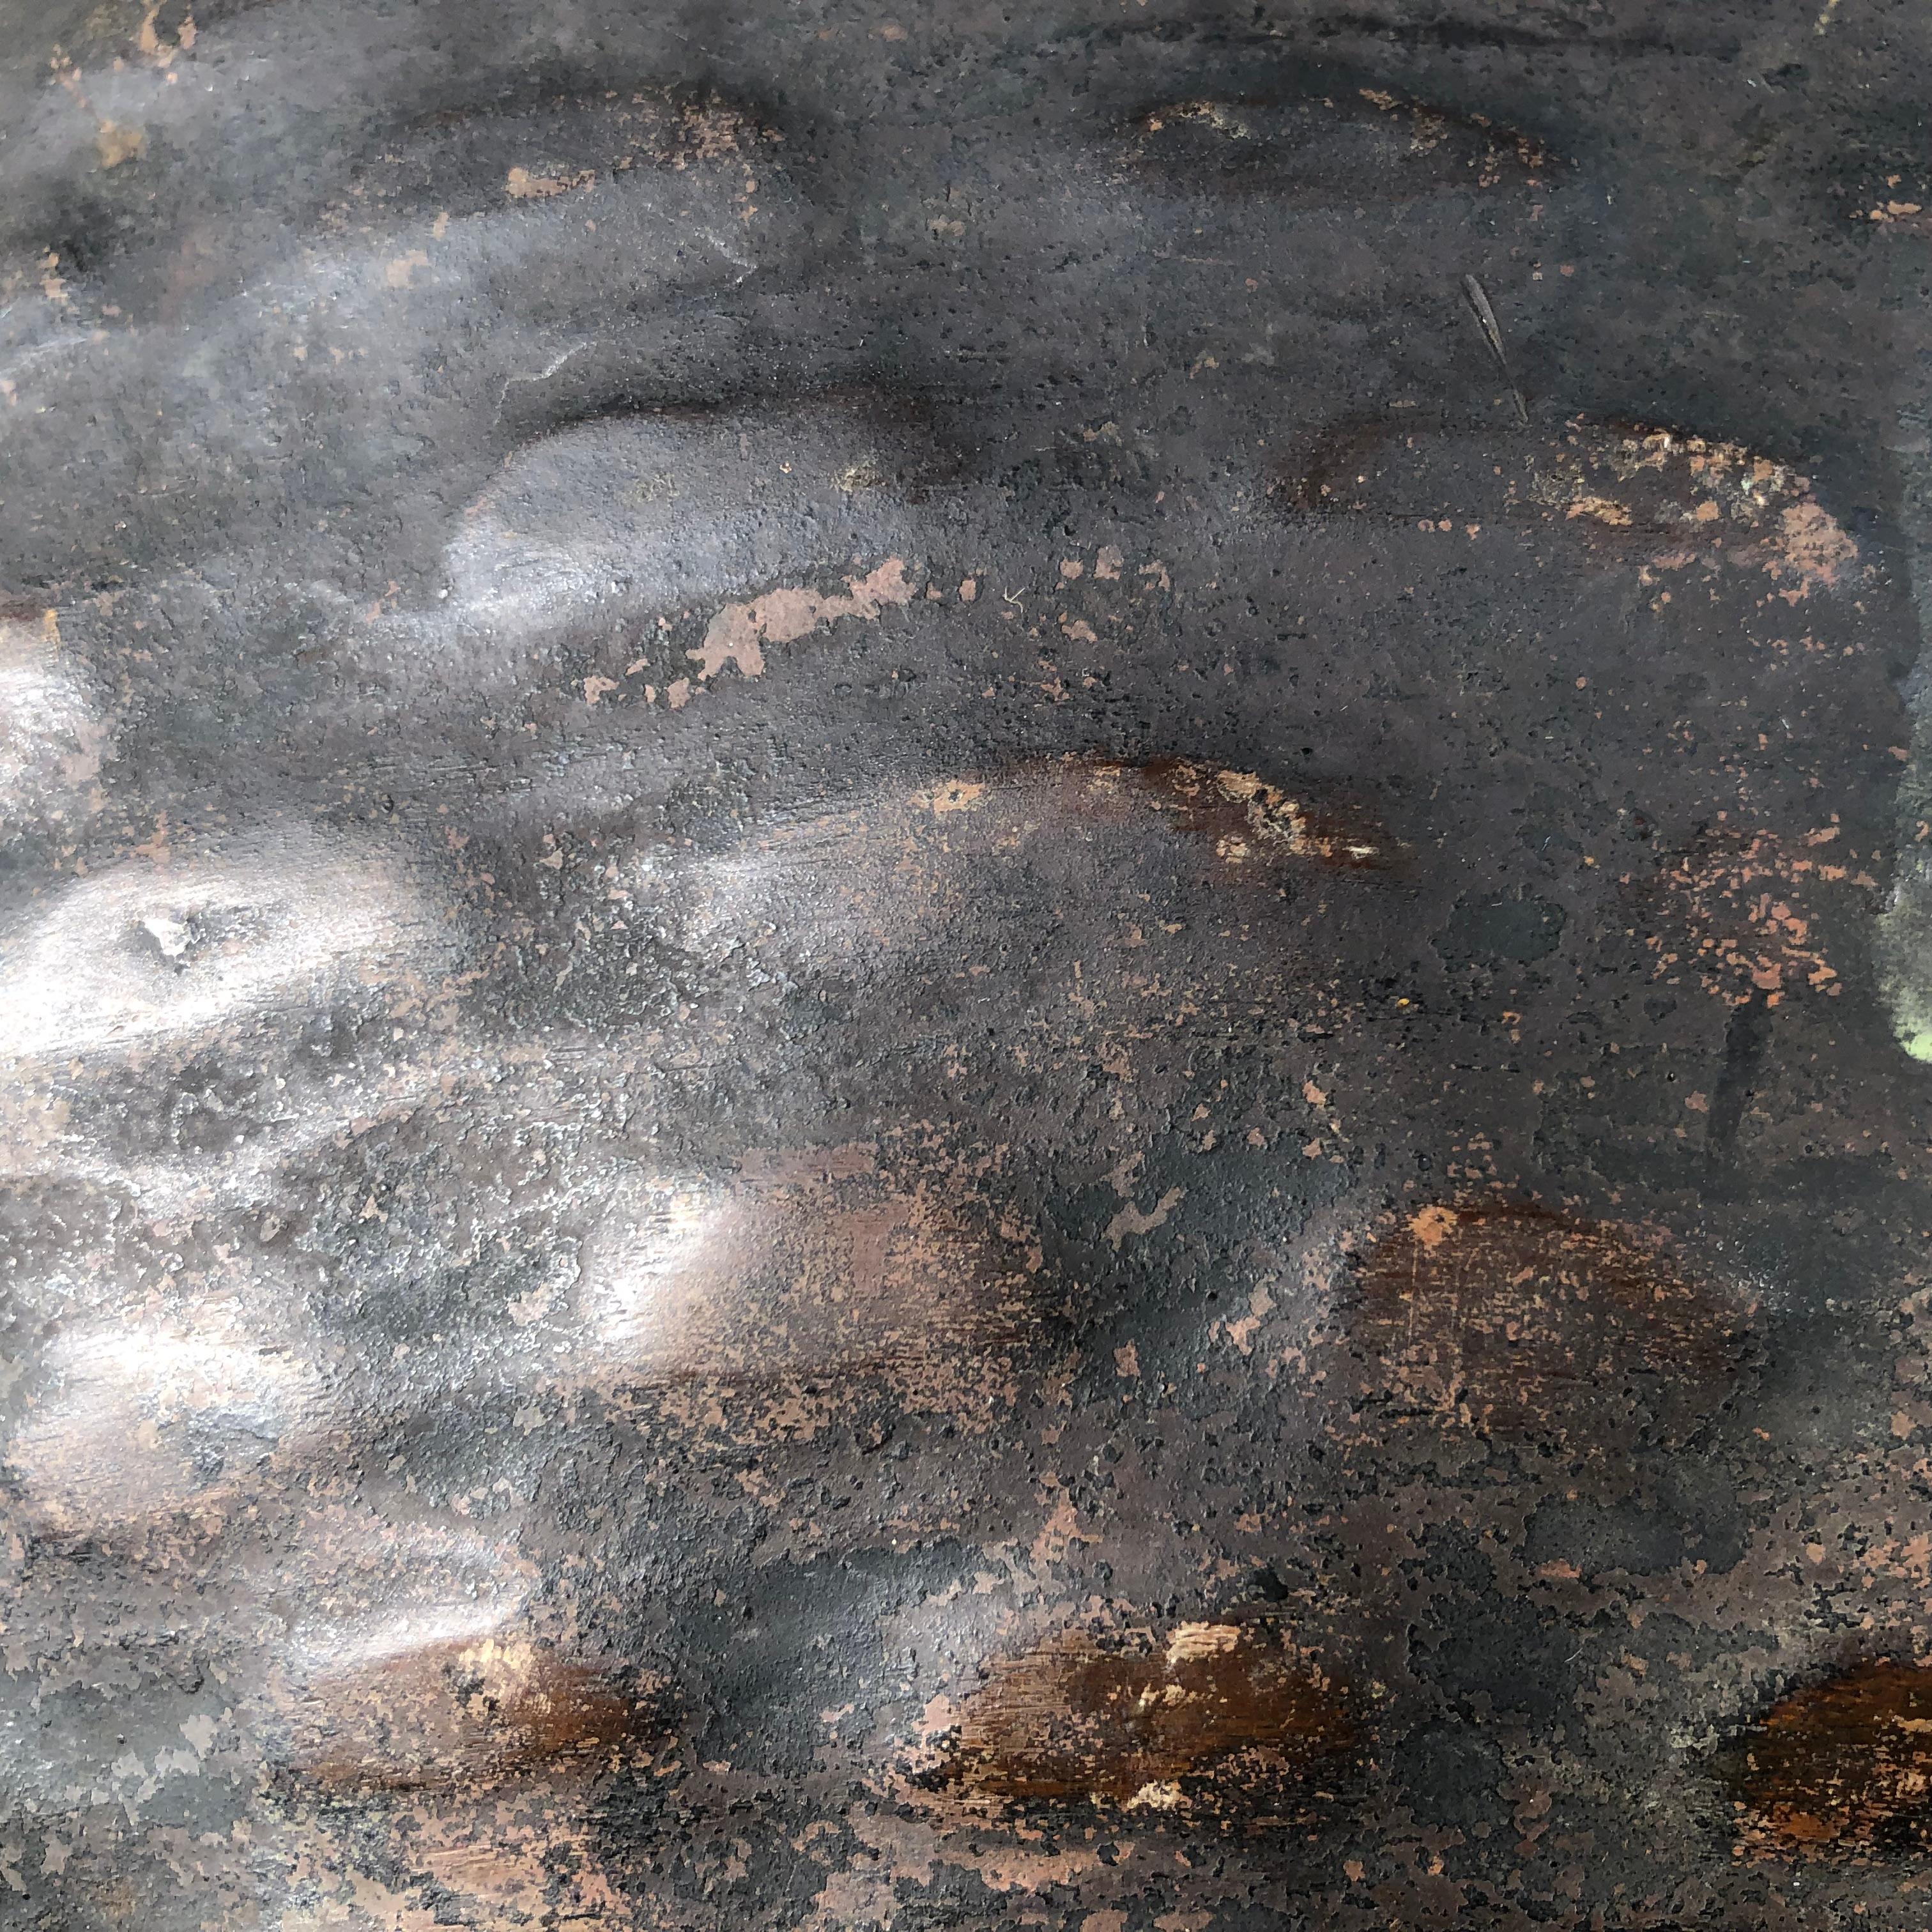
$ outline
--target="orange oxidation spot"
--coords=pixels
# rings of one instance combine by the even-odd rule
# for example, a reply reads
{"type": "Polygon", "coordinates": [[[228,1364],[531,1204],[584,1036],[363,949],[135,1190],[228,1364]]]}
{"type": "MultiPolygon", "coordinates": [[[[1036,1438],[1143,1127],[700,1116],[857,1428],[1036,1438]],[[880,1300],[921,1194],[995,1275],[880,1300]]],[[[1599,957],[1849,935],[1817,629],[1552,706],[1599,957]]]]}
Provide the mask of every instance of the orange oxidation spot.
{"type": "Polygon", "coordinates": [[[1880,1658],[1784,1698],[1719,1756],[1715,1766],[1748,1844],[1762,1854],[1816,1856],[1832,1852],[1922,1851],[1932,1840],[1932,1670],[1880,1658]]]}
{"type": "Polygon", "coordinates": [[[1360,1268],[1350,1338],[1360,1358],[1361,1392],[1388,1399],[1396,1408],[1497,1436],[1569,1440],[1584,1446],[1638,1424],[1667,1440],[1682,1439],[1724,1402],[1742,1366],[1746,1310],[1694,1274],[1658,1240],[1638,1230],[1572,1219],[1525,1204],[1459,1207],[1432,1204],[1376,1243],[1360,1268]]]}
{"type": "Polygon", "coordinates": [[[1246,1820],[1295,1814],[1328,1801],[1358,1761],[1360,1742],[1346,1690],[1265,1623],[1194,1622],[1115,1649],[1084,1630],[1064,1633],[1031,1650],[994,1662],[982,1687],[967,1700],[928,1786],[952,1788],[980,1799],[1049,1804],[1086,1802],[1157,1815],[1246,1820]]]}

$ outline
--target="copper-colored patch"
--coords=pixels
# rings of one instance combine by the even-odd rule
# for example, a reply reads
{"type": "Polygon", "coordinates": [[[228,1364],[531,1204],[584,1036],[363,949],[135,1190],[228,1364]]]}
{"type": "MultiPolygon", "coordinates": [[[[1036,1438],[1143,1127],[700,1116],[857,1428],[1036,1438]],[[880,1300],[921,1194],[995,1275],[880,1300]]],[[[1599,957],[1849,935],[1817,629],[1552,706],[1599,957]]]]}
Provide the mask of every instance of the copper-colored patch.
{"type": "Polygon", "coordinates": [[[968,1700],[935,1780],[982,1798],[1052,1804],[1084,1799],[1143,1811],[1246,1818],[1297,1810],[1327,1798],[1357,1758],[1360,1740],[1343,1688],[1287,1648],[1268,1625],[1203,1623],[1178,1625],[1161,1645],[1132,1654],[1105,1650],[1086,1632],[1069,1633],[1028,1652],[994,1663],[986,1684],[968,1700]]]}
{"type": "Polygon", "coordinates": [[[1572,1219],[1517,1204],[1426,1208],[1376,1244],[1362,1266],[1352,1340],[1366,1355],[1364,1392],[1390,1396],[1400,1406],[1498,1435],[1587,1442],[1646,1415],[1664,1441],[1682,1440],[1724,1401],[1741,1367],[1745,1312],[1690,1274],[1660,1243],[1634,1229],[1572,1219]]]}
{"type": "Polygon", "coordinates": [[[314,1677],[308,1684],[290,1721],[287,1762],[317,1784],[338,1788],[445,1789],[488,1784],[533,1772],[586,1776],[610,1765],[637,1738],[662,1729],[659,1700],[650,1694],[626,1695],[604,1674],[525,1642],[438,1643],[314,1677]]]}
{"type": "Polygon", "coordinates": [[[1742,1820],[1745,1840],[1762,1850],[1788,1856],[1819,1856],[1834,1851],[1921,1850],[1932,1844],[1932,1670],[1882,1659],[1860,1665],[1826,1682],[1795,1693],[1778,1703],[1718,1760],[1719,1776],[1742,1820]]]}

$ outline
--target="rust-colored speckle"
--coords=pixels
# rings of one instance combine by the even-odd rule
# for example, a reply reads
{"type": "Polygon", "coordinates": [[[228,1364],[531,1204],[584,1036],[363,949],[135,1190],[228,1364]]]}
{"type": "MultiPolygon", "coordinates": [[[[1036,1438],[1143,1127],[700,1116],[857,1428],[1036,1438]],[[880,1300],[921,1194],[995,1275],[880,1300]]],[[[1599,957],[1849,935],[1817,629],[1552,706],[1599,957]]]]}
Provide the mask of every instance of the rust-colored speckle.
{"type": "Polygon", "coordinates": [[[816,1164],[806,1154],[747,1159],[744,1175],[730,1186],[650,1184],[591,1256],[574,1312],[535,1307],[532,1321],[576,1321],[587,1342],[560,1366],[554,1388],[643,1390],[697,1384],[763,1390],[776,1408],[801,1382],[830,1378],[848,1393],[862,1385],[890,1387],[909,1408],[952,1413],[964,1429],[988,1427],[1020,1353],[1039,1331],[1043,1314],[1019,1228],[990,1228],[983,1203],[945,1176],[908,1178],[908,1185],[820,1151],[816,1164]]]}
{"type": "Polygon", "coordinates": [[[1785,992],[1804,988],[1835,997],[1839,976],[1821,949],[1821,909],[1877,890],[1878,882],[1838,844],[1839,829],[1828,825],[1809,834],[1802,850],[1768,832],[1721,826],[1706,830],[1692,847],[1676,856],[1644,890],[1660,898],[1669,914],[1647,937],[1655,978],[1671,984],[1688,978],[1705,990],[1739,1004],[1756,993],[1774,1006],[1785,992]]]}

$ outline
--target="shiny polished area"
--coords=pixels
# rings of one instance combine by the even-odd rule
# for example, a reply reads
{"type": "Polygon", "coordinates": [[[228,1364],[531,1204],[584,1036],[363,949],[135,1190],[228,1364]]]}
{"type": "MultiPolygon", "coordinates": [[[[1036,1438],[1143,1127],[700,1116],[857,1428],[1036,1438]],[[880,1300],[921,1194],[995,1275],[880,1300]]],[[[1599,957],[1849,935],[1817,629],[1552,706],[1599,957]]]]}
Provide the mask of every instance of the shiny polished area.
{"type": "Polygon", "coordinates": [[[1932,510],[1932,16],[1900,0],[1057,0],[0,1],[0,1924],[50,1932],[1065,1929],[1068,1931],[1920,1932],[1932,1872],[1932,796],[1916,671],[1932,510]]]}

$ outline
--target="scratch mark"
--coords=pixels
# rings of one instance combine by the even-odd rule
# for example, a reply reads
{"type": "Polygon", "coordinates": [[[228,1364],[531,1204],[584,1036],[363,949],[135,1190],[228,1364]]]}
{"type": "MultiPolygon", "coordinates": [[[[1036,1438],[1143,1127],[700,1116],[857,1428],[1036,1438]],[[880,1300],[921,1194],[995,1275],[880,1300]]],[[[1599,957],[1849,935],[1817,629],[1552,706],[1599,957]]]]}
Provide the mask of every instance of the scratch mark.
{"type": "Polygon", "coordinates": [[[1483,286],[1474,274],[1465,274],[1462,280],[1465,296],[1500,371],[1510,386],[1510,391],[1520,423],[1526,426],[1530,420],[1523,396],[1514,381],[1508,359],[1500,327],[1483,286]]]}
{"type": "Polygon", "coordinates": [[[506,379],[500,392],[496,419],[500,422],[507,402],[508,388],[514,386],[544,382],[556,374],[576,355],[591,345],[592,338],[580,338],[555,356],[544,368],[534,373],[514,374],[506,379]]]}

